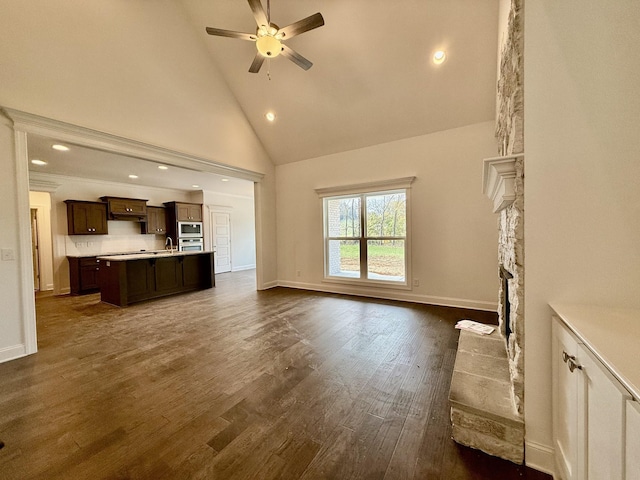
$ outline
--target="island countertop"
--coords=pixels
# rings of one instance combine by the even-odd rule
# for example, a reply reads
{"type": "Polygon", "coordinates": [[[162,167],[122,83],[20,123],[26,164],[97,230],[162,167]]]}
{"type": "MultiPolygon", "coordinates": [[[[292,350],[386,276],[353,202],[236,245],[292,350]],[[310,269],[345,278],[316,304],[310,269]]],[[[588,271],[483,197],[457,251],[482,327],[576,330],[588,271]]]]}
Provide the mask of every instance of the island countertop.
{"type": "Polygon", "coordinates": [[[158,258],[172,256],[200,255],[203,254],[211,254],[214,252],[208,251],[175,251],[170,252],[167,250],[158,250],[156,251],[143,251],[135,253],[109,254],[97,255],[97,259],[101,261],[122,261],[146,259],[158,258]]]}

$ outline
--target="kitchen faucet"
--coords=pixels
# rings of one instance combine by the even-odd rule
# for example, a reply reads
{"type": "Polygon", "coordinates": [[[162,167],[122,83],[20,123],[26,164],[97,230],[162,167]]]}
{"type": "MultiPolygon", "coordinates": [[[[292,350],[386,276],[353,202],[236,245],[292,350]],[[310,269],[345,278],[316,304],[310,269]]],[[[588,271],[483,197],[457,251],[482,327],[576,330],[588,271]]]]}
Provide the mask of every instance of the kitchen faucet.
{"type": "Polygon", "coordinates": [[[168,245],[169,246],[169,250],[172,254],[174,250],[173,248],[173,244],[172,240],[170,236],[167,236],[166,238],[165,245],[165,249],[168,245]]]}

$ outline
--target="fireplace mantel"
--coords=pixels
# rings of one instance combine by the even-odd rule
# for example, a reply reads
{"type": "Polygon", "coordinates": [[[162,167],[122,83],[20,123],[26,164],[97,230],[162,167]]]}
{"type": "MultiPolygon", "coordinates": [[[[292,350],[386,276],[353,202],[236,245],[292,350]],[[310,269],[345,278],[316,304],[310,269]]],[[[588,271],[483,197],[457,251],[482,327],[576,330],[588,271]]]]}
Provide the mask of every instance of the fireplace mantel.
{"type": "Polygon", "coordinates": [[[483,193],[488,196],[493,203],[494,213],[499,212],[513,203],[515,199],[515,195],[516,159],[524,157],[524,153],[520,153],[512,155],[483,159],[483,193]]]}

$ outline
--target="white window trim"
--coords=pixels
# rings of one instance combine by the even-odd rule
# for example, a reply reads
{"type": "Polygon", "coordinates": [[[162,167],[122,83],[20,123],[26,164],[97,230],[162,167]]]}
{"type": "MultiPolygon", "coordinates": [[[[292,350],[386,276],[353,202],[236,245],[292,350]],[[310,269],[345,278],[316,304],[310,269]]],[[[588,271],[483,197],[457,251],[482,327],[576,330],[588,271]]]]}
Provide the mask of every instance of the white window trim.
{"type": "Polygon", "coordinates": [[[411,186],[416,177],[412,176],[386,180],[349,185],[320,188],[314,189],[322,201],[323,235],[322,239],[324,256],[323,283],[331,283],[406,290],[412,290],[411,259],[411,226],[412,222],[411,207],[411,186]],[[405,282],[384,281],[360,278],[343,278],[327,275],[328,256],[327,247],[327,234],[326,230],[327,224],[325,203],[325,198],[343,196],[348,197],[356,195],[376,193],[385,193],[394,190],[406,190],[406,215],[407,221],[405,243],[405,282]]]}
{"type": "Polygon", "coordinates": [[[320,188],[314,189],[320,198],[323,198],[329,196],[352,195],[363,193],[371,193],[381,191],[399,189],[405,189],[409,190],[413,181],[415,180],[415,176],[394,179],[370,182],[359,184],[329,187],[320,188]]]}

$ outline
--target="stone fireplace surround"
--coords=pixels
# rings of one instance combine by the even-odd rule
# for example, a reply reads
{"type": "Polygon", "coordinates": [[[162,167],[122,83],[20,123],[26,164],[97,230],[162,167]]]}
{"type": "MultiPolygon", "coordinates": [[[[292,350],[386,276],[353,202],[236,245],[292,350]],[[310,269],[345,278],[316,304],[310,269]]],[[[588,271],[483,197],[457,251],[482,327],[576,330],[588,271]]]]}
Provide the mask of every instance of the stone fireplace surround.
{"type": "Polygon", "coordinates": [[[523,5],[524,0],[511,0],[508,15],[508,23],[500,50],[497,101],[496,135],[500,146],[499,157],[483,160],[483,191],[492,202],[494,213],[498,213],[498,306],[499,328],[490,335],[480,336],[463,330],[460,335],[450,394],[453,439],[457,442],[518,463],[524,462],[524,178],[524,134],[523,5]]]}

